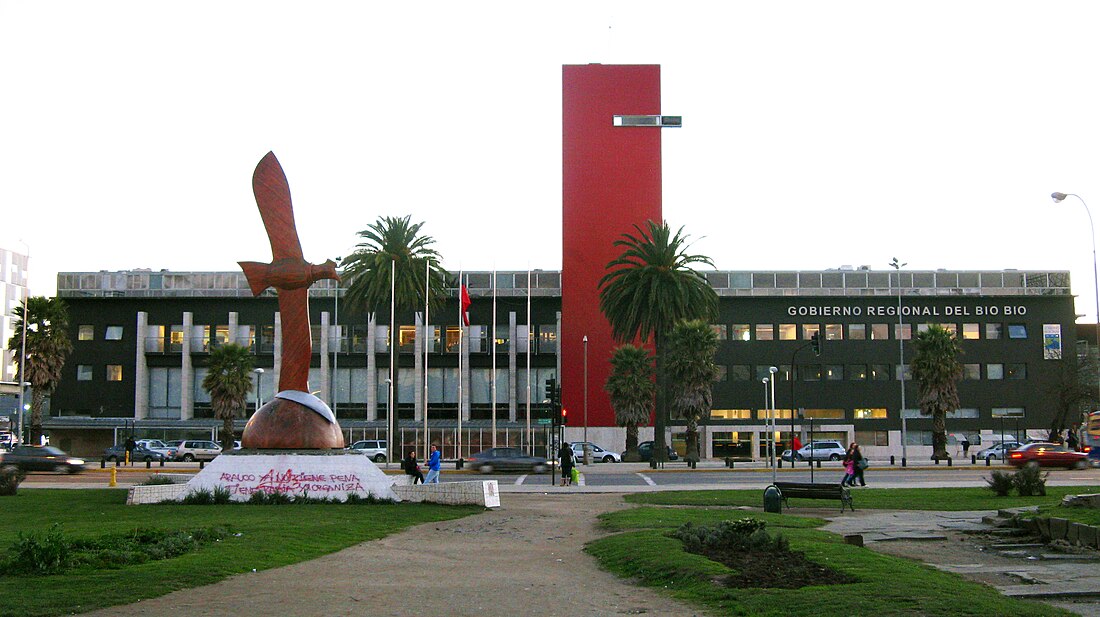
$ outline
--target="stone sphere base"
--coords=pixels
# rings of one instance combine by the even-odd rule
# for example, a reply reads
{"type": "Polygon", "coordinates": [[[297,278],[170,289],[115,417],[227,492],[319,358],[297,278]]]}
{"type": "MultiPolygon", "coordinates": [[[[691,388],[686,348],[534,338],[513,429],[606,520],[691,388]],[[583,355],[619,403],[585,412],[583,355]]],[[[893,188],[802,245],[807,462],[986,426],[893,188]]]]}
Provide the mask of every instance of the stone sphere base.
{"type": "Polygon", "coordinates": [[[240,442],[243,449],[336,449],[345,447],[343,434],[338,423],[330,423],[318,413],[299,403],[287,399],[275,398],[265,404],[248,420],[240,442]]]}

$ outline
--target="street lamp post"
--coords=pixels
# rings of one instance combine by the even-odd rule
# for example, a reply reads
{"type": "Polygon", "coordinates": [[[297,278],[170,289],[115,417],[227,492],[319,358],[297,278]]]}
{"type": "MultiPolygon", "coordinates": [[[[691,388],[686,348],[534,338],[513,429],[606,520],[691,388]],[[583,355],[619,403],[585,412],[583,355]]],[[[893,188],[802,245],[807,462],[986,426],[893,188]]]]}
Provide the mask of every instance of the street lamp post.
{"type": "Polygon", "coordinates": [[[770,459],[771,453],[771,438],[767,431],[770,425],[769,385],[770,381],[770,377],[764,377],[761,381],[764,387],[765,417],[766,440],[765,447],[766,456],[770,459]]]}
{"type": "Polygon", "coordinates": [[[584,394],[583,401],[584,427],[583,433],[584,449],[584,463],[586,466],[590,464],[590,452],[587,435],[588,421],[588,338],[585,334],[582,339],[584,352],[583,359],[584,378],[583,383],[584,394]]]}
{"type": "Polygon", "coordinates": [[[26,368],[26,344],[29,313],[29,269],[30,249],[27,243],[20,240],[26,249],[26,265],[23,269],[23,286],[24,290],[23,297],[23,315],[21,333],[21,344],[18,380],[20,384],[19,403],[19,435],[20,443],[24,443],[24,436],[25,394],[26,387],[30,385],[27,381],[25,372],[26,368]]]}
{"type": "Polygon", "coordinates": [[[902,452],[901,467],[907,466],[907,427],[905,411],[906,406],[905,399],[905,375],[902,302],[902,290],[900,274],[900,269],[908,264],[899,262],[895,256],[890,265],[895,268],[897,277],[898,297],[898,329],[897,336],[899,344],[899,365],[900,397],[900,407],[902,452]]]}
{"type": "MultiPolygon", "coordinates": [[[[771,462],[772,466],[773,484],[776,482],[776,468],[778,463],[776,454],[775,441],[776,424],[775,411],[775,376],[778,371],[777,366],[770,366],[769,371],[770,375],[769,380],[771,399],[770,411],[769,415],[771,418],[771,428],[769,433],[769,437],[772,449],[772,458],[771,462]]],[[[793,459],[793,451],[792,453],[792,461],[793,459]]]]}
{"type": "MultiPolygon", "coordinates": [[[[1092,250],[1094,277],[1094,292],[1097,320],[1095,331],[1097,353],[1100,354],[1100,278],[1097,274],[1097,254],[1095,229],[1090,211],[1085,200],[1076,194],[1070,193],[1053,192],[1051,196],[1054,202],[1058,203],[1070,196],[1075,197],[1081,202],[1085,209],[1090,222],[1090,229],[1092,241],[1092,250]]],[[[1100,404],[1100,371],[1098,371],[1098,404],[1100,404]]]]}
{"type": "Polygon", "coordinates": [[[253,371],[256,375],[256,412],[263,406],[262,393],[262,377],[265,372],[263,368],[257,367],[253,371]]]}

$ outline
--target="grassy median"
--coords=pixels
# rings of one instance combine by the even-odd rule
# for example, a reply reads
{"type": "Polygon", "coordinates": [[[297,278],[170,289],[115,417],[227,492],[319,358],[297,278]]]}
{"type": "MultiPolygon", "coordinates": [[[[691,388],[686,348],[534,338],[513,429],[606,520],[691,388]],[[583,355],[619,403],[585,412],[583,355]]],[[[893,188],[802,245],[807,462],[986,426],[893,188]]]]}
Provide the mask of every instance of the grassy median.
{"type": "Polygon", "coordinates": [[[0,616],[39,616],[69,614],[156,597],[175,590],[213,583],[236,574],[278,567],[311,559],[369,540],[380,538],[417,524],[457,518],[483,511],[480,507],[425,504],[317,505],[252,506],[239,504],[202,506],[166,505],[125,506],[126,491],[114,489],[84,490],[22,489],[16,496],[0,498],[0,553],[6,553],[22,534],[46,531],[55,523],[66,538],[94,539],[144,528],[168,531],[223,527],[230,532],[227,537],[177,557],[114,569],[75,570],[62,574],[42,576],[14,576],[0,571],[0,616]]]}

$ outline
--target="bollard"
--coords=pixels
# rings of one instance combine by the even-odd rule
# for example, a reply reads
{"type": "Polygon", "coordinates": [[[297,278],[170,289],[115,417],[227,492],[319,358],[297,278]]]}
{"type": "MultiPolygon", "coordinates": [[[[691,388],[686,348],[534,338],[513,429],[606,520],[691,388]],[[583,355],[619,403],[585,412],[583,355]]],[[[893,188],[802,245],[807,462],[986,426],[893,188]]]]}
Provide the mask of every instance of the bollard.
{"type": "Polygon", "coordinates": [[[114,467],[112,467],[110,472],[109,487],[117,487],[117,465],[114,467]]]}
{"type": "Polygon", "coordinates": [[[781,513],[781,491],[774,485],[769,485],[764,492],[764,512],[781,513]]]}
{"type": "Polygon", "coordinates": [[[976,464],[976,455],[971,455],[971,459],[972,465],[976,464]]]}
{"type": "Polygon", "coordinates": [[[145,460],[146,464],[146,468],[149,469],[151,468],[151,459],[147,459],[145,460]]]}
{"type": "Polygon", "coordinates": [[[950,467],[951,467],[953,463],[953,459],[950,457],[948,457],[947,460],[947,466],[950,467]]]}
{"type": "Polygon", "coordinates": [[[985,461],[987,467],[991,466],[991,461],[992,457],[986,457],[985,461]]]}
{"type": "Polygon", "coordinates": [[[890,457],[890,464],[892,467],[895,463],[895,457],[896,456],[892,455],[890,457]]]}
{"type": "Polygon", "coordinates": [[[199,468],[200,470],[204,469],[204,461],[200,460],[199,463],[199,468]]]}
{"type": "Polygon", "coordinates": [[[455,466],[456,470],[460,470],[463,469],[464,465],[464,459],[460,457],[455,462],[455,466]]]}
{"type": "Polygon", "coordinates": [[[937,465],[939,464],[939,458],[937,457],[933,457],[934,464],[937,465]]]}
{"type": "Polygon", "coordinates": [[[165,460],[166,459],[162,458],[159,463],[159,466],[163,468],[165,464],[165,460]]]}
{"type": "Polygon", "coordinates": [[[901,465],[902,467],[906,467],[907,465],[907,459],[904,457],[902,457],[901,461],[901,465]]]}
{"type": "Polygon", "coordinates": [[[819,458],[816,462],[816,465],[820,470],[822,461],[819,458]]]}
{"type": "Polygon", "coordinates": [[[120,463],[118,459],[116,458],[114,462],[115,469],[116,468],[118,467],[120,463]]]}
{"type": "Polygon", "coordinates": [[[101,459],[101,469],[105,468],[106,460],[107,459],[101,459]]]}

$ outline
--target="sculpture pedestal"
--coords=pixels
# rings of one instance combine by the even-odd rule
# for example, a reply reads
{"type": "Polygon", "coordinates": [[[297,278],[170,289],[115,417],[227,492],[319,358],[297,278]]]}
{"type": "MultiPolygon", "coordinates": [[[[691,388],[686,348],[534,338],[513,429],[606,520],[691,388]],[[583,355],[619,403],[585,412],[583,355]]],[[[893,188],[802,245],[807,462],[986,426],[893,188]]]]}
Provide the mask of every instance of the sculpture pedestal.
{"type": "Polygon", "coordinates": [[[345,500],[352,494],[364,497],[370,496],[401,501],[392,488],[394,479],[386,475],[367,457],[359,452],[339,450],[294,450],[272,451],[236,450],[222,453],[188,482],[186,491],[227,489],[234,501],[247,501],[254,492],[279,493],[298,496],[323,497],[345,500]]]}
{"type": "MultiPolygon", "coordinates": [[[[243,449],[334,449],[343,448],[345,444],[341,428],[333,416],[331,421],[319,412],[297,401],[284,398],[273,398],[254,413],[247,423],[241,438],[243,449]]],[[[324,403],[308,394],[300,392],[296,395],[313,399],[327,411],[327,407],[324,403]]]]}

